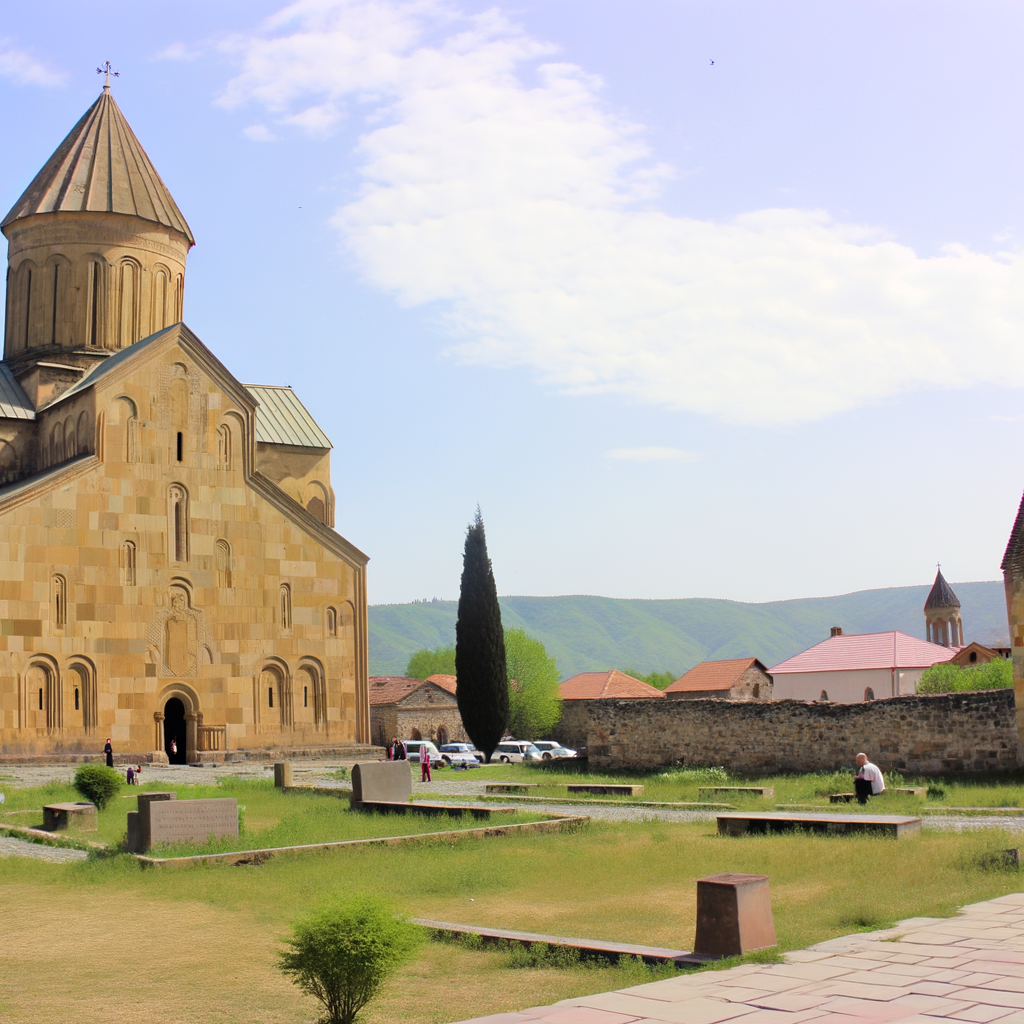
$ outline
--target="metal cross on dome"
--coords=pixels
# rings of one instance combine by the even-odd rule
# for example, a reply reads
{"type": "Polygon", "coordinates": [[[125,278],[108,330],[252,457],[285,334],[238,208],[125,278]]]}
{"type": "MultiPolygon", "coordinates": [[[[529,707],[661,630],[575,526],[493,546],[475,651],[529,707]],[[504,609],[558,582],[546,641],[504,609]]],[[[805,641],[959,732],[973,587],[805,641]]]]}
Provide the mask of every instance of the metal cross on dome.
{"type": "Polygon", "coordinates": [[[105,61],[101,66],[96,68],[96,74],[105,74],[105,87],[109,87],[109,82],[110,76],[119,77],[119,71],[114,70],[110,61],[105,61]]]}

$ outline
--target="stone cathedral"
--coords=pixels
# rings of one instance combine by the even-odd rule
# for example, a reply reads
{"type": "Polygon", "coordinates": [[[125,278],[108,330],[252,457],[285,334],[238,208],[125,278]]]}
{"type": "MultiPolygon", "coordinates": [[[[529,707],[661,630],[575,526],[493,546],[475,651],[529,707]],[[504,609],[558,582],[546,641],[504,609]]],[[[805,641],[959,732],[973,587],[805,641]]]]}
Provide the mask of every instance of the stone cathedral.
{"type": "Polygon", "coordinates": [[[290,388],[241,385],[182,321],[186,257],[194,242],[190,229],[106,86],[0,224],[9,244],[4,359],[0,366],[0,754],[18,755],[98,752],[109,735],[116,753],[180,762],[223,757],[226,751],[312,748],[368,742],[365,555],[334,531],[329,440],[290,388]]]}

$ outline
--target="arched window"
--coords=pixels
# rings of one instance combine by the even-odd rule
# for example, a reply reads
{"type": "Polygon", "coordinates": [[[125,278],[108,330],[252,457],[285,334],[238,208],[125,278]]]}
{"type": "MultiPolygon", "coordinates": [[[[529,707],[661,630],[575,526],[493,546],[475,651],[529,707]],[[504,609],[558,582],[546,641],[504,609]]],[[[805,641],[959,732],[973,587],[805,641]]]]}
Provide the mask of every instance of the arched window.
{"type": "Polygon", "coordinates": [[[65,460],[73,458],[77,455],[77,449],[75,423],[74,418],[69,416],[65,421],[64,426],[64,456],[65,460]]]}
{"type": "Polygon", "coordinates": [[[232,466],[232,439],[230,427],[224,424],[217,429],[217,460],[219,468],[230,470],[232,466]]]}
{"type": "Polygon", "coordinates": [[[232,585],[231,554],[231,549],[229,544],[226,540],[220,539],[216,541],[215,549],[217,580],[218,589],[230,589],[232,585]]]}
{"type": "Polygon", "coordinates": [[[321,522],[326,522],[326,507],[322,498],[317,495],[313,495],[308,501],[306,507],[309,512],[317,519],[321,522]]]}
{"type": "Polygon", "coordinates": [[[760,699],[760,683],[755,683],[753,687],[753,694],[752,692],[753,699],[760,699]]]}
{"type": "Polygon", "coordinates": [[[102,297],[102,278],[103,272],[101,262],[97,259],[89,264],[88,284],[89,290],[88,299],[89,303],[88,312],[89,319],[87,340],[90,346],[98,346],[100,341],[102,297]]]}
{"type": "Polygon", "coordinates": [[[190,533],[189,502],[187,490],[181,484],[173,484],[169,489],[168,530],[169,544],[174,562],[185,562],[189,561],[190,533]]]}
{"type": "Polygon", "coordinates": [[[140,427],[136,404],[126,396],[120,396],[115,404],[118,414],[118,420],[124,427],[124,447],[125,461],[129,463],[139,462],[140,456],[140,427]]]}
{"type": "Polygon", "coordinates": [[[67,621],[67,583],[65,577],[59,574],[54,574],[51,579],[51,616],[53,624],[59,628],[65,628],[67,621]]]}
{"type": "Polygon", "coordinates": [[[973,663],[977,662],[977,651],[971,651],[969,657],[969,662],[973,663]]]}
{"type": "Polygon", "coordinates": [[[77,450],[83,454],[93,452],[92,423],[91,417],[87,411],[83,411],[78,418],[76,439],[77,443],[77,450]]]}
{"type": "Polygon", "coordinates": [[[338,633],[338,627],[337,610],[333,607],[326,608],[326,633],[328,637],[337,637],[338,633]]]}
{"type": "Polygon", "coordinates": [[[136,562],[136,545],[130,541],[125,541],[121,547],[121,556],[122,584],[126,586],[136,586],[137,581],[136,562]]]}
{"type": "Polygon", "coordinates": [[[139,267],[133,260],[125,260],[120,264],[118,282],[118,317],[117,348],[126,348],[138,340],[138,313],[139,267]]]}
{"type": "Polygon", "coordinates": [[[867,687],[864,692],[864,701],[871,701],[875,699],[875,697],[872,687],[867,687]]]}
{"type": "Polygon", "coordinates": [[[150,333],[155,333],[167,325],[167,304],[169,283],[167,270],[161,266],[154,268],[151,310],[151,318],[150,333]]]}
{"type": "Polygon", "coordinates": [[[290,585],[286,583],[280,585],[280,625],[282,630],[289,631],[292,629],[292,598],[290,585]]]}
{"type": "Polygon", "coordinates": [[[50,465],[56,465],[64,461],[64,431],[63,424],[58,422],[52,429],[50,439],[50,465]]]}
{"type": "Polygon", "coordinates": [[[15,482],[19,477],[17,455],[13,445],[6,441],[0,441],[0,486],[15,482]]]}
{"type": "Polygon", "coordinates": [[[68,666],[67,678],[74,691],[74,710],[81,712],[81,719],[74,724],[83,726],[87,730],[95,729],[97,722],[96,691],[94,679],[94,672],[90,666],[84,663],[75,662],[68,666]]]}
{"type": "Polygon", "coordinates": [[[78,687],[75,687],[74,692],[74,709],[79,712],[80,709],[80,691],[78,687]]]}
{"type": "Polygon", "coordinates": [[[26,349],[30,346],[31,337],[30,332],[33,295],[33,269],[31,264],[27,265],[22,264],[24,268],[23,275],[24,286],[23,290],[24,326],[23,345],[26,349]]]}
{"type": "Polygon", "coordinates": [[[308,686],[303,686],[303,706],[304,708],[308,707],[308,686]]]}

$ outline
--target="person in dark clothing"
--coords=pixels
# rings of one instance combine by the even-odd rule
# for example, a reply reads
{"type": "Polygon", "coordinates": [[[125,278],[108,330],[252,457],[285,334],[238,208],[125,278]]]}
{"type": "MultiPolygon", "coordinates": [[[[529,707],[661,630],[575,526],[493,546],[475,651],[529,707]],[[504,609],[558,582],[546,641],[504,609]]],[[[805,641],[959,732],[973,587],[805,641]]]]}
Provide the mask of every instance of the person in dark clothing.
{"type": "Polygon", "coordinates": [[[106,761],[106,765],[109,767],[113,767],[113,752],[110,738],[108,736],[103,751],[106,761]]]}
{"type": "Polygon", "coordinates": [[[403,741],[396,739],[395,743],[394,758],[396,760],[407,760],[407,750],[403,741]]]}

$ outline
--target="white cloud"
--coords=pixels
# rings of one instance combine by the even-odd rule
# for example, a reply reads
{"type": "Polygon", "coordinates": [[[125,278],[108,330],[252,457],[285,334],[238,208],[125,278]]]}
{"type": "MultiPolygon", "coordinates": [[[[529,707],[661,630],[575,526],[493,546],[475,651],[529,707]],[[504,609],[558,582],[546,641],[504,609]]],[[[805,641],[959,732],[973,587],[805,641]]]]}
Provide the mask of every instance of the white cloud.
{"type": "Polygon", "coordinates": [[[616,117],[601,103],[601,82],[573,65],[551,61],[555,48],[527,36],[495,10],[470,17],[443,3],[300,0],[266,22],[259,31],[223,45],[241,65],[220,100],[228,108],[256,100],[276,118],[322,135],[351,113],[365,116],[366,130],[355,149],[364,188],[332,221],[369,281],[407,305],[437,303],[455,341],[450,351],[465,361],[494,367],[531,366],[541,381],[570,393],[620,392],[645,402],[693,411],[736,423],[788,423],[814,419],[920,387],[957,388],[985,381],[1024,386],[1024,255],[1015,249],[993,257],[952,246],[926,259],[873,227],[837,223],[822,211],[768,208],[718,222],[669,215],[656,208],[657,186],[669,171],[653,159],[638,127],[616,117]]]}
{"type": "Polygon", "coordinates": [[[699,453],[695,453],[680,449],[668,447],[642,447],[638,448],[623,448],[613,449],[606,452],[606,457],[610,459],[642,463],[655,462],[667,462],[688,463],[697,461],[702,457],[699,453]]]}
{"type": "Polygon", "coordinates": [[[191,61],[198,59],[201,55],[202,51],[199,47],[189,46],[182,42],[176,42],[169,45],[155,55],[155,59],[160,60],[191,61]]]}
{"type": "Polygon", "coordinates": [[[276,136],[263,124],[254,124],[243,129],[243,134],[252,141],[257,142],[270,142],[276,140],[276,136]]]}
{"type": "Polygon", "coordinates": [[[26,51],[18,48],[7,41],[0,39],[0,76],[11,80],[19,84],[28,84],[49,87],[61,86],[67,77],[65,73],[49,67],[32,56],[26,51]]]}

